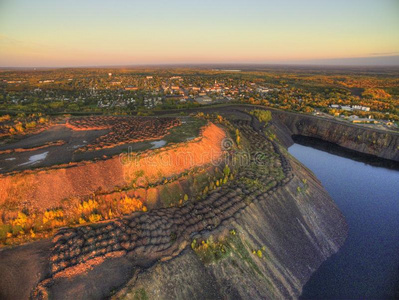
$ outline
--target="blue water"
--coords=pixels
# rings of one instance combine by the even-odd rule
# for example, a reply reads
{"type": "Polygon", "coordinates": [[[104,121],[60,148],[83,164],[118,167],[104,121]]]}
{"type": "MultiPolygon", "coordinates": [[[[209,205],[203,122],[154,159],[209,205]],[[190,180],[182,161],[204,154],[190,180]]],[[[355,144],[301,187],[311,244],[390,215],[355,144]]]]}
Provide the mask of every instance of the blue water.
{"type": "Polygon", "coordinates": [[[372,166],[363,163],[297,144],[289,148],[289,152],[316,174],[344,215],[349,226],[349,232],[346,242],[339,252],[327,260],[313,275],[305,286],[301,299],[399,299],[399,171],[372,166]]]}

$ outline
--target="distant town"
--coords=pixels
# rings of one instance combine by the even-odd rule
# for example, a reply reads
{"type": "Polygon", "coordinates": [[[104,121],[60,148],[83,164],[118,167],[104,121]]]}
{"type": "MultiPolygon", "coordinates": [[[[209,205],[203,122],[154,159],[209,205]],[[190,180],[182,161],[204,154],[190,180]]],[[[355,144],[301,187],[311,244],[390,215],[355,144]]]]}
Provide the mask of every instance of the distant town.
{"type": "Polygon", "coordinates": [[[3,115],[12,114],[28,114],[97,113],[151,115],[155,110],[170,109],[181,109],[209,105],[240,103],[261,105],[272,108],[335,118],[354,123],[361,123],[398,131],[399,113],[399,80],[394,71],[382,73],[356,72],[352,70],[344,70],[326,75],[316,70],[289,70],[279,71],[272,69],[256,70],[220,69],[101,69],[56,69],[50,70],[0,71],[0,109],[3,115]]]}

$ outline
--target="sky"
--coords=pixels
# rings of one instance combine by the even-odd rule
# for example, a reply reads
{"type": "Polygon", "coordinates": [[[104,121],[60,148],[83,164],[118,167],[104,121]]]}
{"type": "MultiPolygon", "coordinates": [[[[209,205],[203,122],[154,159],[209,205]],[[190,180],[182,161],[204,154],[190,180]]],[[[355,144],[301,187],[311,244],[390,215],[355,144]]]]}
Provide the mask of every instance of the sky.
{"type": "Polygon", "coordinates": [[[0,67],[52,67],[161,64],[210,63],[294,63],[349,64],[399,64],[399,0],[209,0],[62,0],[0,0],[0,67]]]}

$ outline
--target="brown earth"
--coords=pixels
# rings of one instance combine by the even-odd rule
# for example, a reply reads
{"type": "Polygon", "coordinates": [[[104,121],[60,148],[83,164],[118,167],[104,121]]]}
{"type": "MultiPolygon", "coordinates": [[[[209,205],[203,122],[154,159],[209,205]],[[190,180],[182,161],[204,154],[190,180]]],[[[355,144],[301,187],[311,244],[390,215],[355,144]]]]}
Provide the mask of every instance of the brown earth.
{"type": "Polygon", "coordinates": [[[185,143],[172,145],[159,150],[150,150],[140,154],[127,154],[120,156],[115,156],[109,159],[90,162],[72,163],[55,167],[20,172],[0,176],[0,204],[12,205],[16,204],[43,210],[59,206],[62,200],[74,197],[81,197],[90,195],[95,191],[112,191],[116,188],[128,186],[137,181],[145,181],[149,183],[154,183],[163,178],[179,174],[194,167],[210,163],[214,159],[218,159],[222,155],[221,142],[225,135],[222,129],[213,124],[208,124],[201,132],[200,137],[185,143]]]}

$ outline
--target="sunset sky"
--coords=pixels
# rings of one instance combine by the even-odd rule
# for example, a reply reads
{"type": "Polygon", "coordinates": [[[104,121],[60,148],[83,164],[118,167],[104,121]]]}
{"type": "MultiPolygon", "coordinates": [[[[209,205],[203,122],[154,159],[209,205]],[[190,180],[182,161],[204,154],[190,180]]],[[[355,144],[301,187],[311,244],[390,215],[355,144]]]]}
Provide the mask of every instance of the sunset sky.
{"type": "Polygon", "coordinates": [[[349,63],[358,57],[391,56],[394,63],[399,56],[399,0],[271,0],[242,0],[203,0],[193,1],[187,0],[107,1],[99,0],[0,0],[0,66],[50,66],[90,66],[174,63],[289,63],[327,61],[334,59],[349,58],[349,63]]]}

